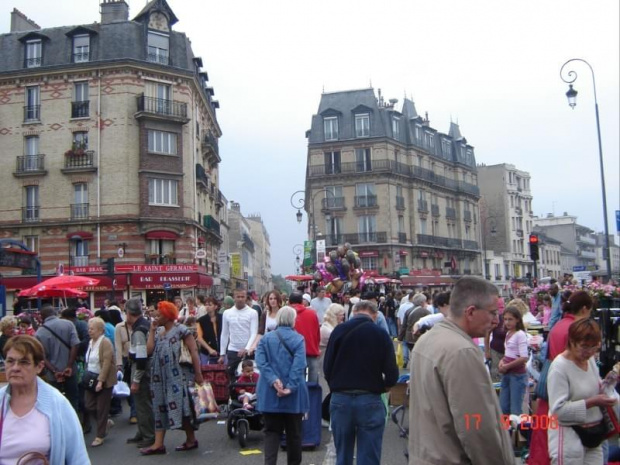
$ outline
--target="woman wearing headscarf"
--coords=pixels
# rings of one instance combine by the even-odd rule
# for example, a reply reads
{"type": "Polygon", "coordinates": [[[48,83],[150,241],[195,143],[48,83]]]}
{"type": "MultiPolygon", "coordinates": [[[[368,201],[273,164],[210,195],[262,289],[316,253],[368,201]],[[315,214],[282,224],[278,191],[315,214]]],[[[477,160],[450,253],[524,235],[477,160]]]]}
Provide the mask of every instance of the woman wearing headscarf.
{"type": "Polygon", "coordinates": [[[197,428],[189,387],[192,383],[203,384],[196,342],[193,335],[185,325],[177,323],[178,309],[173,303],[159,302],[153,316],[147,343],[147,353],[152,356],[151,371],[151,393],[155,423],[155,443],[149,447],[141,450],[141,455],[162,455],[167,453],[164,443],[166,429],[183,429],[186,434],[186,441],[174,449],[178,451],[185,451],[198,448],[195,432],[197,428]],[[182,342],[186,345],[191,355],[192,365],[181,365],[179,361],[182,342]]]}

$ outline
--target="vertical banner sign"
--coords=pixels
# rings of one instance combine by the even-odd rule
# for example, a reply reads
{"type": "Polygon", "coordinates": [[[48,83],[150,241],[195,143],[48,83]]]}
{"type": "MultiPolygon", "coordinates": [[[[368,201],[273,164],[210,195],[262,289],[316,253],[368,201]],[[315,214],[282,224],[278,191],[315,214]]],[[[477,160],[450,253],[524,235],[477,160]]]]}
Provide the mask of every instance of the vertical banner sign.
{"type": "Polygon", "coordinates": [[[313,241],[304,241],[304,254],[303,265],[306,270],[310,270],[312,268],[313,262],[312,253],[313,245],[313,241]]]}
{"type": "Polygon", "coordinates": [[[231,258],[232,276],[239,278],[241,277],[241,257],[239,253],[233,253],[232,255],[231,253],[231,258]]]}
{"type": "Polygon", "coordinates": [[[326,247],[325,240],[317,240],[316,243],[317,259],[317,263],[320,263],[324,261],[325,254],[326,250],[326,247]]]}

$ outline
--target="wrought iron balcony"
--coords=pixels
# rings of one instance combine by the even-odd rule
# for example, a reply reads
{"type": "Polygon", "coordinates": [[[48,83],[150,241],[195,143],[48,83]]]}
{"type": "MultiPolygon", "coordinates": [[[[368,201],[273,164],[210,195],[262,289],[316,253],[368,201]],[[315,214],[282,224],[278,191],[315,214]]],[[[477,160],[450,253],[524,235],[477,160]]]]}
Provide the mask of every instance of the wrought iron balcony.
{"type": "Polygon", "coordinates": [[[83,256],[71,256],[69,262],[71,267],[79,267],[88,266],[89,264],[89,257],[90,256],[87,255],[83,256]]]}
{"type": "Polygon", "coordinates": [[[40,113],[41,105],[26,105],[28,106],[24,106],[24,122],[29,122],[40,121],[40,113]]]}
{"type": "Polygon", "coordinates": [[[446,207],[446,218],[451,219],[456,219],[456,208],[446,207]]]}
{"type": "Polygon", "coordinates": [[[208,159],[208,162],[211,166],[221,162],[221,158],[219,154],[219,144],[218,140],[211,131],[207,131],[204,136],[202,143],[202,150],[205,155],[208,159]]]}
{"type": "Polygon", "coordinates": [[[362,196],[355,196],[355,207],[361,208],[376,207],[378,206],[377,201],[377,196],[375,195],[364,195],[362,196]]]}
{"type": "Polygon", "coordinates": [[[323,236],[326,242],[326,247],[338,246],[339,245],[344,244],[344,235],[342,234],[331,234],[329,235],[323,236]]]}
{"type": "Polygon", "coordinates": [[[167,264],[176,264],[176,258],[171,254],[159,255],[161,254],[145,254],[145,264],[158,264],[162,265],[167,264]]]}
{"type": "Polygon", "coordinates": [[[329,196],[329,197],[321,199],[322,207],[324,209],[332,210],[345,209],[345,197],[333,197],[329,196]]]}
{"type": "Polygon", "coordinates": [[[378,243],[387,243],[387,232],[367,232],[363,233],[343,234],[343,241],[351,244],[378,243]]]}
{"type": "Polygon", "coordinates": [[[209,231],[219,236],[221,235],[220,230],[220,224],[213,216],[209,215],[205,215],[204,218],[204,227],[209,231]]]}
{"type": "Polygon", "coordinates": [[[40,67],[42,63],[42,57],[38,56],[40,57],[26,58],[24,61],[24,67],[27,68],[31,68],[40,67]]]}
{"type": "Polygon", "coordinates": [[[463,245],[463,248],[469,250],[477,250],[479,249],[477,241],[469,240],[464,240],[462,241],[463,245]]]}
{"type": "Polygon", "coordinates": [[[435,204],[432,204],[431,207],[431,212],[432,216],[440,216],[440,213],[439,206],[435,204]]]}
{"type": "Polygon", "coordinates": [[[170,64],[169,59],[169,54],[167,53],[148,53],[147,59],[150,62],[156,63],[164,65],[168,65],[170,64]]]}
{"type": "Polygon", "coordinates": [[[224,198],[222,193],[219,189],[218,191],[216,200],[216,204],[220,207],[223,207],[224,205],[224,198]]]}
{"type": "Polygon", "coordinates": [[[403,196],[396,196],[396,209],[403,210],[405,209],[405,200],[403,196]]]}
{"type": "Polygon", "coordinates": [[[399,231],[398,236],[398,243],[403,244],[405,244],[407,240],[406,237],[407,237],[406,233],[400,233],[399,231]]]}
{"type": "Polygon", "coordinates": [[[40,174],[42,175],[46,174],[45,165],[44,163],[45,159],[45,154],[38,154],[36,155],[28,155],[18,156],[16,162],[16,171],[14,174],[15,176],[34,175],[40,174]]]}
{"type": "Polygon", "coordinates": [[[89,203],[79,203],[77,204],[71,204],[71,220],[81,220],[89,218],[89,203]]]}
{"type": "Polygon", "coordinates": [[[95,157],[95,153],[93,150],[79,151],[70,150],[65,153],[64,166],[61,170],[63,173],[96,171],[95,157]]]}
{"type": "Polygon", "coordinates": [[[438,246],[443,247],[458,248],[462,248],[462,243],[460,239],[429,235],[425,234],[417,234],[417,244],[420,245],[438,246]]]}
{"type": "Polygon", "coordinates": [[[469,210],[465,210],[464,213],[464,218],[463,216],[464,221],[472,222],[472,212],[469,210]]]}
{"type": "Polygon", "coordinates": [[[71,114],[71,118],[82,118],[89,117],[89,101],[87,100],[85,101],[81,101],[71,102],[72,110],[71,114]]]}
{"type": "Polygon", "coordinates": [[[27,206],[22,208],[22,222],[28,223],[35,222],[40,222],[40,206],[27,206]]]}
{"type": "Polygon", "coordinates": [[[428,202],[425,200],[418,200],[418,211],[421,212],[428,212],[428,202]]]}
{"type": "Polygon", "coordinates": [[[137,97],[137,109],[138,113],[134,116],[138,119],[146,116],[156,118],[156,119],[177,121],[184,124],[189,121],[187,110],[187,104],[182,102],[174,101],[173,100],[147,97],[143,94],[137,97]]]}
{"type": "Polygon", "coordinates": [[[196,183],[206,191],[209,187],[209,179],[205,169],[204,168],[201,164],[196,164],[196,183]]]}

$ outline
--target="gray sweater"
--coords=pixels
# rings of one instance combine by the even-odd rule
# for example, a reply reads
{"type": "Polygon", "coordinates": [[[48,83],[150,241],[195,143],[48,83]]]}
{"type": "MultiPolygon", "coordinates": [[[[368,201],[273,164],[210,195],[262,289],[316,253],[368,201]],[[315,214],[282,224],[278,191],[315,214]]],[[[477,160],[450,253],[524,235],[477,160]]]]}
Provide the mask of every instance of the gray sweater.
{"type": "Polygon", "coordinates": [[[596,423],[602,419],[601,409],[597,407],[586,409],[585,400],[600,393],[599,388],[600,379],[594,356],[588,360],[588,370],[584,371],[561,354],[552,362],[548,375],[549,415],[557,415],[560,426],[596,423]]]}

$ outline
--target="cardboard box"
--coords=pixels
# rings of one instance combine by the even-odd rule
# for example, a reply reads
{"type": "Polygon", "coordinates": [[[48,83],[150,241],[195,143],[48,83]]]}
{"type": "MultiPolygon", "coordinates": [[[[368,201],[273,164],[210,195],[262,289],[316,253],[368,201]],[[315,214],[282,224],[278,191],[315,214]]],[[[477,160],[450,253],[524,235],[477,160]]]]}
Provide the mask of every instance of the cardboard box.
{"type": "Polygon", "coordinates": [[[406,404],[409,400],[408,391],[408,383],[398,383],[390,389],[389,394],[389,404],[393,406],[398,406],[406,404]]]}

